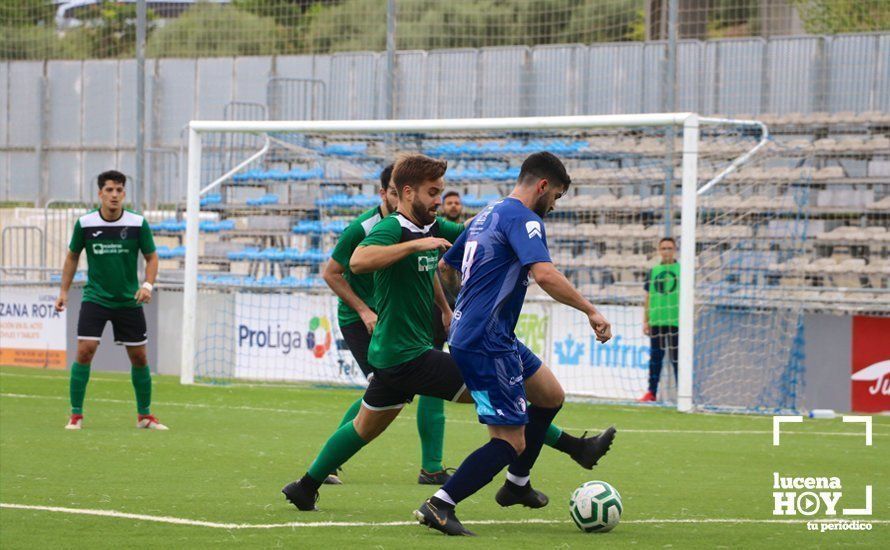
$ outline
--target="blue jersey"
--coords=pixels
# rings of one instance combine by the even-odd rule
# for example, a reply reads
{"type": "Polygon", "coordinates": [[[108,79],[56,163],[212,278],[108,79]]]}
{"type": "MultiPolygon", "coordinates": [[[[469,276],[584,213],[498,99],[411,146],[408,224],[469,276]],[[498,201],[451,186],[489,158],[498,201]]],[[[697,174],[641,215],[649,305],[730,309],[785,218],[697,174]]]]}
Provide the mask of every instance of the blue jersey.
{"type": "Polygon", "coordinates": [[[517,199],[505,198],[487,207],[475,217],[444,257],[446,263],[461,271],[462,287],[458,296],[450,332],[449,345],[460,349],[492,355],[499,355],[517,350],[514,330],[518,320],[527,290],[530,265],[540,262],[551,262],[542,219],[517,199]]]}

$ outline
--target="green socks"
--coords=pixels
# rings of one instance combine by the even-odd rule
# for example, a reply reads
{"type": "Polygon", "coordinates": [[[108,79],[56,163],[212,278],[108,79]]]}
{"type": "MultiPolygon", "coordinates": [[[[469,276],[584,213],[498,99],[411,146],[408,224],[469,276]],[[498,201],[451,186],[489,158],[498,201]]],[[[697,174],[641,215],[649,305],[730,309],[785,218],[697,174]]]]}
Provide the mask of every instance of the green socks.
{"type": "Polygon", "coordinates": [[[335,471],[361,449],[366,443],[357,433],[352,422],[348,422],[336,431],[327,441],[318,456],[308,470],[308,475],[318,483],[322,483],[330,473],[335,471]]]}
{"type": "MultiPolygon", "coordinates": [[[[86,389],[90,375],[90,365],[74,362],[71,367],[70,381],[69,388],[72,414],[83,414],[83,405],[86,389]]],[[[150,413],[151,391],[151,376],[149,366],[140,367],[131,366],[131,377],[135,392],[138,414],[146,415],[150,413]]]]}
{"type": "MultiPolygon", "coordinates": [[[[422,469],[430,473],[443,470],[442,459],[443,454],[445,423],[444,400],[425,396],[419,396],[417,403],[417,427],[421,442],[422,458],[422,469]]],[[[362,405],[362,399],[358,398],[347,410],[339,424],[338,434],[347,423],[351,426],[362,405]]],[[[315,479],[319,479],[314,469],[310,469],[310,476],[315,479]]],[[[328,446],[326,446],[316,463],[324,456],[328,446]]],[[[335,470],[331,469],[325,472],[325,476],[335,470]]],[[[333,436],[329,442],[334,440],[333,436]]]]}
{"type": "Polygon", "coordinates": [[[442,399],[419,395],[417,407],[417,427],[421,442],[422,458],[422,469],[429,473],[439,472],[444,469],[442,463],[444,443],[445,422],[444,403],[442,399]]]}
{"type": "Polygon", "coordinates": [[[362,401],[361,397],[350,406],[344,415],[338,427],[343,427],[344,425],[353,421],[357,415],[361,407],[362,401]]]}
{"type": "Polygon", "coordinates": [[[134,388],[137,405],[137,412],[141,415],[150,415],[151,393],[152,388],[151,381],[151,375],[149,365],[141,367],[131,366],[131,378],[134,388]]]}
{"type": "Polygon", "coordinates": [[[71,414],[83,414],[83,405],[86,389],[90,374],[90,365],[73,362],[71,368],[69,389],[70,393],[71,409],[71,414]]]}
{"type": "Polygon", "coordinates": [[[554,447],[559,439],[563,432],[561,428],[560,428],[554,424],[550,424],[545,434],[544,442],[547,446],[554,447]]]}

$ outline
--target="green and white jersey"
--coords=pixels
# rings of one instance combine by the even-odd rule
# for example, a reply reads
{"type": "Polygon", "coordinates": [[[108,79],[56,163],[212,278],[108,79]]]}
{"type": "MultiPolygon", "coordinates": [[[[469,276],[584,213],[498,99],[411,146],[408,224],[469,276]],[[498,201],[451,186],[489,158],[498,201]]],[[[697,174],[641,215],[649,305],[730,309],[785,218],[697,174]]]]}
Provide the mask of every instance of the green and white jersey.
{"type": "MultiPolygon", "coordinates": [[[[332,253],[332,258],[345,269],[343,276],[357,296],[373,310],[376,311],[374,299],[374,273],[356,274],[349,269],[349,263],[354,250],[367,236],[375,225],[383,218],[380,207],[375,207],[363,213],[350,223],[341,235],[332,253]]],[[[358,313],[341,299],[338,299],[338,322],[341,327],[360,321],[361,319],[358,313]]]]}
{"type": "MultiPolygon", "coordinates": [[[[391,367],[410,361],[432,348],[433,337],[432,326],[432,310],[434,302],[434,283],[439,257],[438,249],[410,254],[387,268],[374,273],[374,299],[377,306],[378,320],[370,342],[368,357],[369,363],[376,368],[382,369],[391,367]]],[[[359,246],[377,245],[386,246],[428,237],[442,237],[454,243],[465,226],[439,218],[430,225],[419,227],[398,212],[379,222],[359,246]]]]}
{"type": "Polygon", "coordinates": [[[93,303],[110,308],[130,308],[141,307],[135,300],[134,296],[140,286],[137,271],[137,263],[138,253],[149,254],[155,252],[155,246],[149,226],[144,217],[128,210],[123,210],[121,216],[116,220],[110,221],[103,218],[99,210],[94,210],[80,217],[75,224],[69,247],[70,252],[79,253],[86,248],[88,267],[88,281],[84,288],[83,301],[93,303]]]}
{"type": "Polygon", "coordinates": [[[645,280],[644,287],[648,294],[649,322],[650,326],[662,326],[675,327],[679,326],[679,285],[680,267],[678,261],[670,264],[659,264],[652,268],[645,280]]]}

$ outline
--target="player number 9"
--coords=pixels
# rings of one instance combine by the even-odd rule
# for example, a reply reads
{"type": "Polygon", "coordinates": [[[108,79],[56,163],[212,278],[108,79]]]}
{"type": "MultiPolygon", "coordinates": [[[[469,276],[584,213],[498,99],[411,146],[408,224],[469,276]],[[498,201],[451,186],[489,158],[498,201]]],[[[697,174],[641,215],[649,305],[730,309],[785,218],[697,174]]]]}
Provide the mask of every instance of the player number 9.
{"type": "Polygon", "coordinates": [[[461,270],[462,274],[462,280],[467,282],[474,257],[477,249],[478,243],[477,241],[466,241],[462,261],[462,266],[461,270]]]}

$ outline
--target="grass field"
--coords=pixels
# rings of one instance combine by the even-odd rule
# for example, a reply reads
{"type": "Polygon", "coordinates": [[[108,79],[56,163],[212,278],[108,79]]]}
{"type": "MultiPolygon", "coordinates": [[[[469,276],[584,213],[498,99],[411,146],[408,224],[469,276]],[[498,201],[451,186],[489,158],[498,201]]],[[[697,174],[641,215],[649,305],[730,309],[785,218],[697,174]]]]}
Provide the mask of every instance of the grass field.
{"type": "MultiPolygon", "coordinates": [[[[851,546],[888,548],[890,526],[890,417],[874,417],[874,445],[865,447],[862,424],[844,424],[839,420],[815,420],[784,426],[781,447],[772,446],[772,418],[722,415],[686,415],[658,407],[622,407],[569,403],[561,412],[557,422],[573,433],[615,424],[619,431],[611,452],[594,471],[583,470],[561,453],[545,448],[533,474],[533,483],[551,496],[551,504],[542,510],[502,509],[492,500],[501,478],[460,506],[460,516],[480,537],[455,541],[413,523],[411,512],[432,490],[416,484],[420,456],[412,406],[388,431],[345,466],[343,487],[323,487],[318,513],[300,513],[284,501],[280,488],[303,472],[358,391],[270,386],[184,387],[171,377],[155,377],[153,412],[172,429],[168,432],[137,430],[130,376],[94,372],[87,392],[85,430],[76,433],[63,430],[67,415],[67,373],[3,367],[0,373],[0,544],[4,549],[46,547],[271,547],[326,548],[356,547],[577,548],[607,545],[611,548],[779,548],[851,546]],[[838,476],[845,492],[839,507],[862,508],[866,483],[875,489],[871,531],[808,532],[803,516],[781,524],[773,513],[773,472],[796,477],[838,476]],[[569,520],[567,501],[573,488],[593,478],[611,482],[622,494],[625,512],[620,525],[610,534],[583,535],[569,520]],[[74,510],[97,510],[139,515],[133,518],[85,515],[74,510]],[[8,505],[58,507],[66,510],[18,509],[8,505]]],[[[448,404],[445,463],[454,466],[486,439],[469,406],[448,404]]]]}

